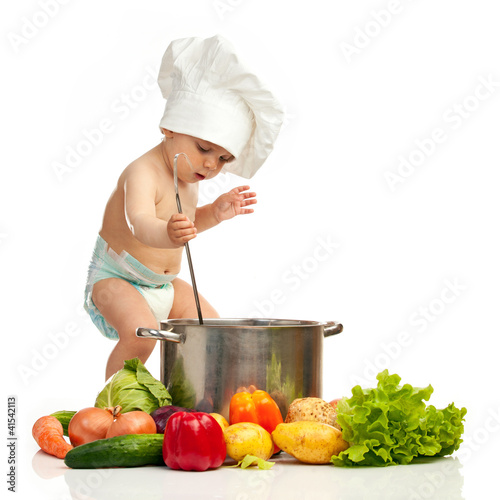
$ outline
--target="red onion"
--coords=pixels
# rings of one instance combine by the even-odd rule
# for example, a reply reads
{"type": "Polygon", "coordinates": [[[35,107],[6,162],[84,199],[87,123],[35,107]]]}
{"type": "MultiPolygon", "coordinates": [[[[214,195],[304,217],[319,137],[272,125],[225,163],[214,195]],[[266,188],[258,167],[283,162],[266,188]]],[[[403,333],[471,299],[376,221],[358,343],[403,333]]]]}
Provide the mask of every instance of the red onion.
{"type": "Polygon", "coordinates": [[[154,410],[151,414],[156,424],[156,433],[164,433],[168,419],[172,414],[183,411],[186,412],[194,412],[194,409],[189,409],[181,407],[168,405],[170,406],[164,406],[154,410]]]}

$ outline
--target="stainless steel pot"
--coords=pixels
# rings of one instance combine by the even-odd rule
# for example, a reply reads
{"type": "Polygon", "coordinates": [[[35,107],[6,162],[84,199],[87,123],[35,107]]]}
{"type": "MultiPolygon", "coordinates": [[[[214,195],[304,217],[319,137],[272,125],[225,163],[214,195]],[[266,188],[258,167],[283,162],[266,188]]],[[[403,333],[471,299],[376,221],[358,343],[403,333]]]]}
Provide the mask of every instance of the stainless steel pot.
{"type": "Polygon", "coordinates": [[[138,328],[136,332],[137,337],[161,339],[161,380],[171,394],[175,405],[193,408],[202,411],[221,413],[228,420],[230,399],[239,388],[252,386],[268,391],[277,402],[284,418],[291,402],[300,397],[322,397],[323,338],[340,333],[343,328],[340,323],[274,319],[204,319],[202,326],[197,319],[176,319],[161,321],[160,330],[138,328]]]}

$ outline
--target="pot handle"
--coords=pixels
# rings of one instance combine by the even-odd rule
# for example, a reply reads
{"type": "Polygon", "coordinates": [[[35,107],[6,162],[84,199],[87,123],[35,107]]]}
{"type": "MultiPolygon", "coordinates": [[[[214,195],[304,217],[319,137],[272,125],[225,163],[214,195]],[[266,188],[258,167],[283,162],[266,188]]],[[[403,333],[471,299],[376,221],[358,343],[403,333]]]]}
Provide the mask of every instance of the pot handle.
{"type": "Polygon", "coordinates": [[[164,340],[177,343],[185,343],[185,335],[172,332],[173,331],[158,330],[146,328],[136,328],[136,337],[155,339],[160,340],[164,340]]]}
{"type": "Polygon", "coordinates": [[[341,333],[343,330],[343,325],[339,323],[332,321],[324,323],[324,337],[327,337],[341,333]]]}

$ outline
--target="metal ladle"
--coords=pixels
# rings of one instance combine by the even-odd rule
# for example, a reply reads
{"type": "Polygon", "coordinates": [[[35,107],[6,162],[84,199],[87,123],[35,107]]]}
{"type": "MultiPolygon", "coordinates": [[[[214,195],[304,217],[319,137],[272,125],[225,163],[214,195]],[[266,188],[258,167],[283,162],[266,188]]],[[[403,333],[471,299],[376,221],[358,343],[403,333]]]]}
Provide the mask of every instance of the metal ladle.
{"type": "MultiPolygon", "coordinates": [[[[194,295],[198,316],[200,326],[203,324],[203,320],[199,298],[196,283],[192,261],[189,246],[187,241],[184,244],[188,261],[194,295]]],[[[188,157],[185,153],[179,153],[174,156],[174,162],[173,166],[174,174],[174,187],[175,189],[177,206],[179,214],[182,214],[182,208],[178,191],[177,163],[179,156],[184,156],[189,165],[192,170],[194,170],[193,166],[190,161],[188,157]]]]}

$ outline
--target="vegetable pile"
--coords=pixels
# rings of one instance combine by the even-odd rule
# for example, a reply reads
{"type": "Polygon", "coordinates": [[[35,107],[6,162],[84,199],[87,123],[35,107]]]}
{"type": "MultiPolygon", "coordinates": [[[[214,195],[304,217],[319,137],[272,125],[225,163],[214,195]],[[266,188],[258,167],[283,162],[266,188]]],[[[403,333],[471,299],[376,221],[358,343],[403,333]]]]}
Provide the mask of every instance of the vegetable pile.
{"type": "Polygon", "coordinates": [[[408,384],[400,385],[401,378],[384,371],[378,374],[377,388],[363,389],[358,385],[352,389],[352,396],[327,402],[317,397],[296,398],[289,406],[284,421],[278,405],[268,393],[253,386],[239,388],[232,398],[229,409],[229,423],[223,415],[170,405],[172,400],[165,386],[151,375],[137,358],[125,362],[124,367],[111,378],[99,395],[94,406],[75,411],[59,411],[37,420],[33,427],[33,436],[43,451],[62,459],[71,468],[131,467],[149,465],[165,465],[172,469],[203,471],[220,467],[228,456],[237,463],[231,466],[245,468],[255,465],[260,469],[268,469],[275,464],[268,459],[282,450],[301,462],[312,464],[332,464],[338,466],[382,466],[408,464],[420,457],[437,457],[451,454],[460,447],[466,408],[457,408],[453,403],[441,410],[426,404],[433,391],[432,387],[415,388],[408,384]],[[68,435],[70,444],[63,437],[68,435]]]}
{"type": "Polygon", "coordinates": [[[464,430],[463,419],[466,413],[466,408],[458,409],[453,403],[440,411],[431,405],[427,406],[423,401],[428,401],[433,391],[432,385],[425,388],[415,388],[408,384],[399,386],[401,379],[397,374],[389,375],[389,371],[385,370],[377,375],[378,383],[377,387],[372,389],[362,389],[359,385],[352,388],[352,397],[340,399],[337,408],[337,420],[341,427],[343,438],[350,443],[350,448],[331,458],[332,464],[339,466],[370,465],[383,466],[409,463],[417,457],[444,456],[457,451],[462,440],[461,436],[464,430]]]}

